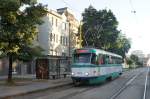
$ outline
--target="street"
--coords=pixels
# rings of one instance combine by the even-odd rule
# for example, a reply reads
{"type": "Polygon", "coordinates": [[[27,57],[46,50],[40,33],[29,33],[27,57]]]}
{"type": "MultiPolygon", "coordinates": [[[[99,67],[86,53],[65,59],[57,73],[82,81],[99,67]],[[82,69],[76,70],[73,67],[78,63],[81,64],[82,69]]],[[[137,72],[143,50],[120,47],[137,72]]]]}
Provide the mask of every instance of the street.
{"type": "Polygon", "coordinates": [[[148,68],[137,68],[139,69],[130,70],[123,73],[120,77],[108,82],[103,83],[98,85],[83,85],[76,87],[75,88],[73,84],[64,86],[60,88],[50,89],[43,91],[38,92],[24,95],[22,96],[18,96],[7,98],[8,99],[150,99],[150,94],[147,93],[150,93],[150,73],[148,68]]]}
{"type": "Polygon", "coordinates": [[[150,40],[149,27],[150,20],[149,22],[150,13],[148,13],[150,8],[150,0],[128,0],[87,0],[86,2],[82,0],[0,0],[0,99],[150,99],[150,48],[149,44],[150,40]]]}

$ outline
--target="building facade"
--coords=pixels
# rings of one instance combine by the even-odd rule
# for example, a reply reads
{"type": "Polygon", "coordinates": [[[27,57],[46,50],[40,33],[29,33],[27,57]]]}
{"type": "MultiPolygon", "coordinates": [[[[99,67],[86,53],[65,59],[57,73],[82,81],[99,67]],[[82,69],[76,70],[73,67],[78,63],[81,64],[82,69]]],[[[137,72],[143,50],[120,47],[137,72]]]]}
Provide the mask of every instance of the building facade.
{"type": "Polygon", "coordinates": [[[40,46],[44,49],[44,55],[61,56],[67,56],[69,55],[68,51],[69,49],[68,45],[69,47],[69,22],[68,24],[67,19],[65,15],[63,14],[61,15],[56,12],[52,10],[50,10],[48,14],[44,17],[43,18],[44,23],[38,27],[39,29],[39,33],[37,38],[37,42],[38,41],[40,46]]]}
{"type": "Polygon", "coordinates": [[[57,9],[57,12],[62,15],[64,14],[67,18],[67,22],[69,22],[69,26],[70,36],[70,50],[73,50],[75,48],[79,48],[80,47],[79,42],[79,24],[80,26],[79,22],[75,17],[73,11],[66,7],[64,8],[57,9]]]}
{"type": "MultiPolygon", "coordinates": [[[[44,50],[43,53],[46,57],[50,59],[51,57],[54,58],[56,58],[63,57],[62,59],[58,59],[56,60],[52,59],[50,63],[51,63],[49,69],[50,71],[54,71],[58,70],[57,66],[58,66],[59,63],[59,70],[60,69],[64,69],[64,71],[69,71],[67,66],[66,64],[68,64],[67,62],[70,58],[63,58],[66,57],[67,57],[71,55],[71,51],[73,48],[77,48],[77,40],[78,28],[79,24],[72,13],[68,8],[65,8],[63,13],[60,13],[60,10],[55,11],[51,10],[47,14],[42,20],[43,20],[43,24],[38,26],[38,34],[34,41],[33,42],[34,46],[39,46],[44,50]],[[65,12],[66,10],[67,12],[67,13],[65,12]],[[53,57],[51,56],[55,56],[53,57]],[[58,60],[60,61],[57,61],[58,60]]],[[[22,75],[31,74],[35,74],[36,70],[36,64],[35,60],[32,60],[31,62],[25,63],[17,61],[18,62],[14,62],[13,71],[15,74],[22,75]]],[[[5,59],[0,59],[0,76],[3,75],[7,75],[8,71],[8,60],[7,58],[5,59]]]]}

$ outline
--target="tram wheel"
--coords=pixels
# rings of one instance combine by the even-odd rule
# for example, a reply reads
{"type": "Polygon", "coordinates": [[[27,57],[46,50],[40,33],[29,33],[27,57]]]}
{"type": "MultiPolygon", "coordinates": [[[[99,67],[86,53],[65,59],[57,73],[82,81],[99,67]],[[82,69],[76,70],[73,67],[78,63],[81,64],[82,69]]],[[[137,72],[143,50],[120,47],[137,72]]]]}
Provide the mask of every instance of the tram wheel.
{"type": "Polygon", "coordinates": [[[122,72],[120,72],[119,75],[122,75],[122,72]]]}
{"type": "Polygon", "coordinates": [[[112,80],[112,79],[111,75],[110,77],[106,78],[106,82],[107,80],[108,82],[112,80]]]}
{"type": "Polygon", "coordinates": [[[78,86],[82,83],[80,81],[74,80],[73,83],[76,88],[78,86]]]}

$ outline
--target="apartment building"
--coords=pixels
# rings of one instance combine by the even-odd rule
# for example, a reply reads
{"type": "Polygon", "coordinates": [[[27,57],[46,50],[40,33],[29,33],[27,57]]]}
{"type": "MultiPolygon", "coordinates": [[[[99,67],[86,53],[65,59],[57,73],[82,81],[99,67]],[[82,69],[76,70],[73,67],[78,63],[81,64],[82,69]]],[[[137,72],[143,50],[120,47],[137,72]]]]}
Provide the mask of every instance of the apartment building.
{"type": "Polygon", "coordinates": [[[44,17],[43,18],[44,23],[43,24],[39,26],[39,33],[37,38],[37,42],[38,41],[40,46],[44,49],[44,55],[61,56],[67,56],[70,54],[68,53],[69,47],[68,49],[69,43],[69,23],[67,21],[67,17],[63,14],[60,15],[60,14],[55,11],[51,10],[50,10],[48,14],[44,17]]]}
{"type": "Polygon", "coordinates": [[[67,18],[68,23],[69,22],[70,36],[71,40],[70,38],[70,46],[71,44],[70,49],[71,50],[75,48],[79,48],[79,27],[80,23],[79,22],[75,17],[73,11],[68,8],[69,7],[63,7],[65,8],[61,8],[57,9],[57,12],[62,15],[64,14],[67,18]]]}

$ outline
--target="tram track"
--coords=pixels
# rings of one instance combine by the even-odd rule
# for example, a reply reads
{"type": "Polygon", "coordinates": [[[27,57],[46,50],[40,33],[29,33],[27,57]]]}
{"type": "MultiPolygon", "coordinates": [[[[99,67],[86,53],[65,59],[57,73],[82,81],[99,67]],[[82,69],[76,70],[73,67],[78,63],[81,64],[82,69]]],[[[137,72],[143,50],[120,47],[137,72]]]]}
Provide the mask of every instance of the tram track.
{"type": "MultiPolygon", "coordinates": [[[[112,95],[109,99],[115,99],[123,92],[124,92],[127,87],[138,77],[140,76],[138,75],[140,75],[144,72],[141,72],[129,78],[129,80],[124,84],[122,85],[124,86],[119,89],[117,90],[119,91],[114,92],[116,93],[112,95]]],[[[144,85],[143,98],[141,99],[146,99],[147,89],[147,81],[149,73],[149,69],[148,67],[148,71],[147,71],[144,85]]]]}
{"type": "MultiPolygon", "coordinates": [[[[87,93],[93,92],[93,90],[105,89],[107,88],[108,90],[108,84],[110,89],[111,87],[110,88],[111,83],[113,85],[117,85],[115,84],[119,82],[118,80],[122,81],[119,85],[115,90],[113,93],[113,91],[111,92],[110,90],[110,94],[106,94],[111,97],[107,98],[109,97],[101,98],[104,99],[115,99],[136,79],[140,75],[145,72],[145,69],[141,70],[143,71],[139,70],[138,70],[131,72],[124,73],[120,78],[121,79],[115,80],[114,78],[114,84],[113,81],[102,83],[103,84],[99,86],[99,85],[92,86],[86,85],[81,86],[77,87],[74,87],[73,84],[71,84],[69,85],[56,88],[47,90],[40,92],[30,94],[22,96],[11,98],[7,98],[10,99],[76,99],[77,96],[82,96],[86,94],[87,93]],[[115,92],[115,93],[112,97],[111,95],[115,92]],[[124,81],[121,80],[125,79],[124,80],[124,81]]],[[[114,87],[111,88],[114,89],[116,87],[112,88],[114,87]]],[[[147,91],[146,92],[148,95],[147,91]]],[[[89,97],[88,99],[90,99],[89,97]]],[[[95,99],[97,99],[96,97],[95,99]]]]}
{"type": "Polygon", "coordinates": [[[148,82],[148,77],[149,79],[148,75],[149,77],[150,75],[149,67],[148,69],[145,80],[145,84],[144,88],[143,99],[146,99],[146,94],[148,94],[147,92],[148,82]]]}
{"type": "Polygon", "coordinates": [[[64,90],[67,90],[75,87],[71,84],[67,85],[64,85],[66,86],[52,88],[37,92],[33,93],[30,93],[22,95],[12,96],[13,97],[9,96],[11,97],[7,97],[7,99],[37,99],[39,97],[45,96],[49,94],[49,93],[54,94],[52,93],[60,92],[64,90]]]}
{"type": "MultiPolygon", "coordinates": [[[[96,86],[91,88],[87,88],[81,91],[81,90],[78,90],[72,93],[58,99],[70,99],[72,97],[77,95],[79,95],[83,93],[92,90],[96,88],[99,88],[96,86]]],[[[127,87],[129,84],[132,83],[134,79],[136,79],[140,74],[142,74],[143,72],[141,72],[137,74],[130,77],[129,79],[128,78],[125,84],[127,87]]],[[[108,84],[112,82],[105,82],[105,83],[103,83],[103,85],[108,84]]],[[[114,98],[111,98],[111,99],[115,99],[115,97],[114,98]]],[[[122,88],[121,89],[122,90],[122,88]]],[[[124,84],[123,84],[124,85],[124,84]]],[[[81,86],[80,87],[81,87],[81,86]]],[[[100,87],[100,86],[99,87],[100,87]]],[[[110,98],[109,99],[110,99],[110,98]]]]}

